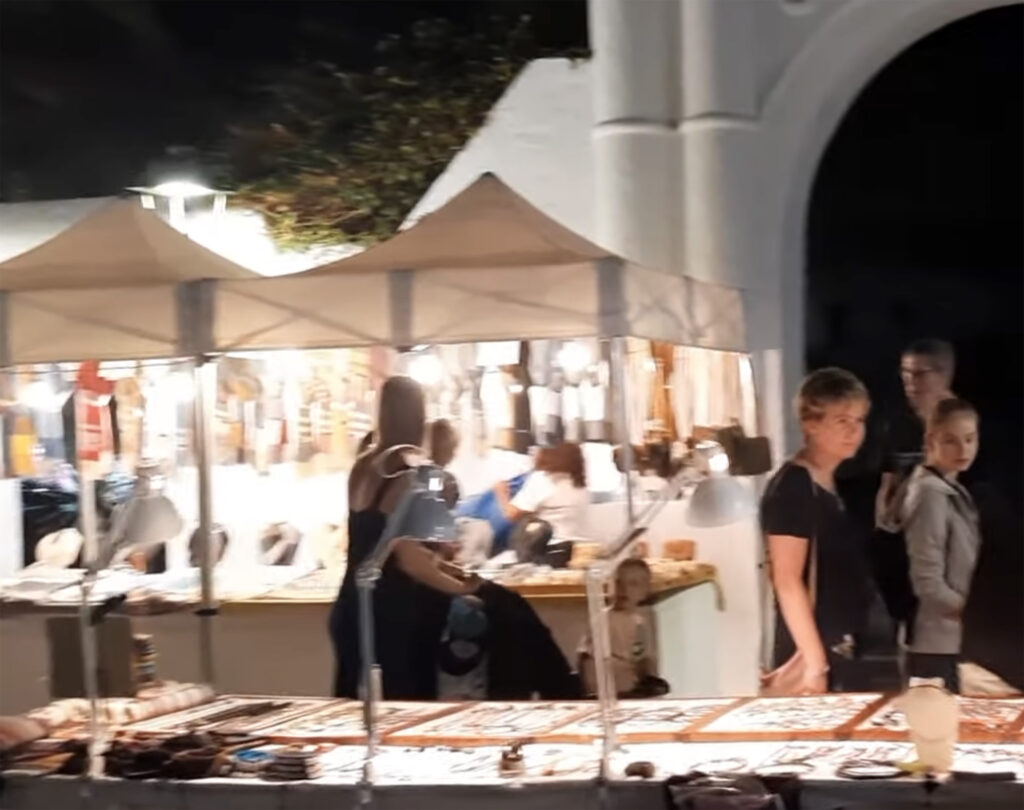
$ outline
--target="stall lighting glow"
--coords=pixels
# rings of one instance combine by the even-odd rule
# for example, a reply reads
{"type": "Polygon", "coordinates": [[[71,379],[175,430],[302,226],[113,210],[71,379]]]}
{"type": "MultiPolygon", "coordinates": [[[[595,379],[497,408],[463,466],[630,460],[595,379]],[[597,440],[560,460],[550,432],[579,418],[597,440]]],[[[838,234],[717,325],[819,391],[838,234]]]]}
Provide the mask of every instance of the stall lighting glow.
{"type": "Polygon", "coordinates": [[[558,357],[559,365],[566,371],[572,373],[577,373],[585,370],[591,361],[590,354],[586,346],[581,343],[573,341],[565,344],[559,352],[558,357]]]}
{"type": "Polygon", "coordinates": [[[644,362],[644,369],[650,373],[654,373],[657,369],[657,365],[654,359],[650,358],[646,358],[644,362]]]}
{"type": "Polygon", "coordinates": [[[194,387],[191,375],[185,372],[174,372],[165,378],[166,390],[173,396],[175,401],[181,404],[187,403],[192,401],[194,396],[194,387]]]}
{"type": "Polygon", "coordinates": [[[511,383],[508,388],[510,393],[515,394],[521,394],[524,389],[522,384],[516,383],[511,383]]]}
{"type": "Polygon", "coordinates": [[[51,385],[45,380],[36,380],[27,384],[20,394],[19,398],[23,404],[34,410],[47,410],[53,406],[55,397],[54,391],[51,385]]]}
{"type": "Polygon", "coordinates": [[[192,198],[210,196],[215,194],[222,193],[190,181],[180,180],[162,182],[150,190],[158,196],[173,198],[192,198]]]}
{"type": "Polygon", "coordinates": [[[410,360],[408,367],[409,376],[424,386],[431,387],[435,386],[440,382],[443,370],[440,360],[432,354],[422,354],[414,357],[410,360]]]}
{"type": "Polygon", "coordinates": [[[728,472],[730,467],[730,462],[728,456],[725,452],[718,452],[708,458],[708,466],[710,474],[723,474],[728,472]]]}

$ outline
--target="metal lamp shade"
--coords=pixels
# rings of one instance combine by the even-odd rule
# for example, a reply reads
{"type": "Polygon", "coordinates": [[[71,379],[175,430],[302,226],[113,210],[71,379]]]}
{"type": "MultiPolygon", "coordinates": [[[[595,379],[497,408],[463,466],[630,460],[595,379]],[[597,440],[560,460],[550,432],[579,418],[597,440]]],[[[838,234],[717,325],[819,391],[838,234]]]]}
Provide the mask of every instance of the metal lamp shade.
{"type": "Polygon", "coordinates": [[[691,526],[705,528],[722,527],[739,521],[755,514],[756,506],[752,492],[739,481],[727,475],[713,473],[698,484],[690,499],[687,512],[687,521],[691,526]]]}
{"type": "Polygon", "coordinates": [[[183,521],[172,501],[164,495],[150,494],[135,496],[118,509],[121,514],[116,514],[110,540],[100,561],[100,567],[108,566],[116,557],[135,551],[143,551],[162,544],[178,536],[183,528],[183,521]]]}

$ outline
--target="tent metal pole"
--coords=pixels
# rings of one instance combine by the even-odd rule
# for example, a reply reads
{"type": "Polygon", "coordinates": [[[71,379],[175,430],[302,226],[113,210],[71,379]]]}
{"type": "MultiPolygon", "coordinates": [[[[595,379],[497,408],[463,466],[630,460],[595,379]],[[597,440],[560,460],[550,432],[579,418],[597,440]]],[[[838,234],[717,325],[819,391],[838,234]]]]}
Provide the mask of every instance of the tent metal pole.
{"type": "Polygon", "coordinates": [[[215,687],[215,675],[213,641],[213,619],[219,612],[214,593],[214,564],[211,539],[212,533],[212,500],[211,483],[212,461],[212,422],[214,415],[217,364],[204,356],[197,356],[194,365],[194,441],[198,479],[198,530],[200,550],[200,580],[201,596],[199,608],[196,612],[200,620],[200,665],[202,681],[211,687],[215,687]]]}
{"type": "Polygon", "coordinates": [[[632,443],[629,433],[628,410],[628,393],[626,389],[625,365],[627,360],[626,341],[625,337],[614,337],[612,341],[611,368],[611,377],[616,409],[615,417],[619,424],[619,435],[622,439],[622,460],[626,482],[626,493],[628,525],[635,524],[635,510],[633,490],[632,473],[634,464],[632,443]]]}

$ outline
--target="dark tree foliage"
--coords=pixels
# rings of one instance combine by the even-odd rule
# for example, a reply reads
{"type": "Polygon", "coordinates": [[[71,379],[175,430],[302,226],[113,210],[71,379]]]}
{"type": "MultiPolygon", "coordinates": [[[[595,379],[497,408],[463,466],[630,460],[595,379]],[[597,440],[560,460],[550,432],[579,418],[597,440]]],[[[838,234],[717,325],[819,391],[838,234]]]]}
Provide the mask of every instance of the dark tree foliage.
{"type": "Polygon", "coordinates": [[[418,21],[405,33],[385,36],[376,47],[373,67],[346,70],[327,60],[305,59],[267,74],[258,89],[258,102],[246,118],[231,125],[216,155],[221,167],[219,182],[235,190],[239,203],[262,211],[275,241],[286,247],[345,242],[371,243],[393,234],[424,191],[486,120],[487,113],[526,63],[541,56],[579,56],[539,45],[531,30],[531,17],[511,19],[495,17],[468,27],[444,18],[418,21]]]}

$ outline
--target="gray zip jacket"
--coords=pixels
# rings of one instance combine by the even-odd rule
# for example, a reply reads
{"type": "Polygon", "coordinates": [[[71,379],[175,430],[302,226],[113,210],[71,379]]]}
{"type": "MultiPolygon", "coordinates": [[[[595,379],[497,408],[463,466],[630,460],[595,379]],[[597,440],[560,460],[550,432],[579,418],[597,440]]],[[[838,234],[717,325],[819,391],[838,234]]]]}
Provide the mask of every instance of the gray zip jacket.
{"type": "Polygon", "coordinates": [[[909,560],[911,585],[919,601],[911,650],[918,653],[943,654],[960,654],[962,638],[962,613],[968,597],[981,543],[978,515],[973,499],[961,484],[948,480],[923,465],[915,469],[909,481],[902,511],[902,518],[909,560]]]}

